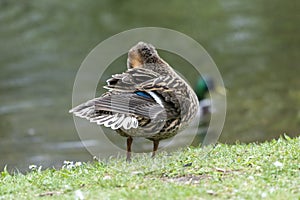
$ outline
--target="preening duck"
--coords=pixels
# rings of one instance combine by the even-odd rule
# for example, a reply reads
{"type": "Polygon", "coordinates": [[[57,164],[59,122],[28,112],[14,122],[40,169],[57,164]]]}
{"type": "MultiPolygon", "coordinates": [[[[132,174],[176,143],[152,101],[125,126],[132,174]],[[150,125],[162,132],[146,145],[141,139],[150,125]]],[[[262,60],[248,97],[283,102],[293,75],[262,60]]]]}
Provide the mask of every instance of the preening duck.
{"type": "Polygon", "coordinates": [[[127,69],[123,74],[116,74],[107,80],[107,84],[105,87],[108,91],[101,96],[88,101],[70,110],[74,115],[113,129],[122,136],[127,137],[127,160],[130,161],[131,157],[131,145],[134,137],[143,137],[153,141],[153,151],[152,156],[154,156],[158,148],[160,140],[166,139],[172,137],[187,126],[191,122],[198,112],[199,104],[196,94],[190,86],[172,69],[170,65],[159,56],[153,45],[142,42],[140,42],[128,51],[127,69]]]}

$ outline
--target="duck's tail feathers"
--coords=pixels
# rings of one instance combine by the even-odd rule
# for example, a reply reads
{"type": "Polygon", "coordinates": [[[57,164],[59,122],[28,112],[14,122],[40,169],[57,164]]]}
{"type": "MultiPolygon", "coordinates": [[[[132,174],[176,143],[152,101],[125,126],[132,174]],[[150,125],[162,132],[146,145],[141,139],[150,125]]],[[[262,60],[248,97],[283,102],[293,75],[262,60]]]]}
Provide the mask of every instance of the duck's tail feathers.
{"type": "Polygon", "coordinates": [[[95,105],[91,104],[88,102],[84,104],[82,104],[70,110],[69,112],[74,114],[76,116],[87,119],[91,122],[97,123],[99,125],[103,125],[114,130],[121,128],[126,129],[137,128],[138,126],[138,120],[134,117],[130,116],[126,116],[125,114],[116,113],[116,114],[111,113],[105,114],[100,114],[95,111],[95,105]]]}

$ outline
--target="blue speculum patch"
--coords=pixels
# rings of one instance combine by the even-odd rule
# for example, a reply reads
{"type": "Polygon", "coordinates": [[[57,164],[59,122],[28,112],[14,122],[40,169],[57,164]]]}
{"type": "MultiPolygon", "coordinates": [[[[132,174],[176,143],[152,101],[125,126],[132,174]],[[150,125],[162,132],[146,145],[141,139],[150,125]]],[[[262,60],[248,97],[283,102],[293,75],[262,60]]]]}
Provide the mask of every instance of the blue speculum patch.
{"type": "Polygon", "coordinates": [[[136,91],[135,94],[137,94],[139,96],[147,98],[152,98],[151,95],[150,95],[146,92],[140,91],[136,91]]]}

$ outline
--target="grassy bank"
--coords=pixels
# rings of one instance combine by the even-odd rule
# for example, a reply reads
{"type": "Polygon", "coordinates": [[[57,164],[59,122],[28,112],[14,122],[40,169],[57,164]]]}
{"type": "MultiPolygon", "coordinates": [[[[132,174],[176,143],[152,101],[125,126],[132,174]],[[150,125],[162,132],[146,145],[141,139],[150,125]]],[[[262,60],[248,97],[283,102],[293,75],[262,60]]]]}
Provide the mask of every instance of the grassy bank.
{"type": "Polygon", "coordinates": [[[77,199],[177,199],[251,199],[300,199],[300,138],[291,139],[286,136],[277,140],[260,144],[241,144],[231,145],[219,144],[203,158],[203,149],[192,148],[174,152],[170,155],[161,152],[154,160],[147,155],[135,156],[131,163],[127,163],[122,159],[111,160],[106,163],[96,162],[92,163],[66,162],[64,168],[60,170],[49,169],[40,171],[39,167],[31,166],[31,172],[25,175],[19,174],[12,174],[6,171],[0,172],[0,199],[77,199]]]}

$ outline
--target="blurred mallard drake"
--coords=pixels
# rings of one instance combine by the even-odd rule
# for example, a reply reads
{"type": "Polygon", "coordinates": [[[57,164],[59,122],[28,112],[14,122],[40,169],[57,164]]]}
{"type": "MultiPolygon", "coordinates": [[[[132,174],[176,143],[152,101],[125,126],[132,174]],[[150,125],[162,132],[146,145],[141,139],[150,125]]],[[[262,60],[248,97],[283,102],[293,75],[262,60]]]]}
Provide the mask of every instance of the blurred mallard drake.
{"type": "Polygon", "coordinates": [[[212,110],[212,100],[207,93],[212,92],[219,95],[226,95],[226,88],[218,86],[219,85],[216,86],[215,82],[212,77],[205,75],[203,76],[198,78],[198,79],[195,85],[194,90],[198,98],[199,102],[199,109],[197,114],[198,116],[199,122],[198,131],[191,145],[193,146],[197,146],[201,145],[204,139],[204,138],[207,134],[208,127],[211,119],[211,114],[216,112],[217,114],[218,110],[212,110]]]}
{"type": "Polygon", "coordinates": [[[199,77],[197,81],[194,89],[198,99],[200,101],[204,100],[206,97],[208,92],[212,90],[214,90],[215,86],[213,79],[209,76],[202,76],[204,77],[199,77]]]}
{"type": "Polygon", "coordinates": [[[77,116],[115,130],[122,136],[127,137],[127,160],[131,160],[131,145],[134,137],[143,137],[153,141],[153,149],[152,156],[154,156],[158,148],[160,140],[166,139],[172,137],[187,126],[197,114],[199,105],[196,94],[190,86],[172,69],[170,65],[159,56],[153,45],[142,42],[140,42],[130,49],[128,53],[127,66],[128,70],[121,74],[116,74],[107,80],[107,84],[104,88],[108,89],[108,92],[97,98],[88,101],[70,110],[70,112],[77,116]]]}
{"type": "Polygon", "coordinates": [[[211,102],[210,98],[207,98],[208,93],[209,91],[213,91],[215,89],[215,85],[213,80],[211,77],[207,76],[202,76],[204,77],[199,77],[199,78],[194,89],[196,94],[199,101],[199,104],[200,120],[211,113],[211,102]]]}
{"type": "Polygon", "coordinates": [[[196,134],[194,139],[191,144],[191,146],[199,146],[203,141],[203,140],[207,133],[208,126],[210,121],[211,113],[211,100],[208,96],[209,91],[213,91],[215,90],[215,86],[214,82],[212,78],[208,76],[202,76],[204,77],[199,77],[195,85],[194,90],[196,94],[199,101],[199,107],[197,115],[199,120],[199,124],[197,134],[196,134]]]}

